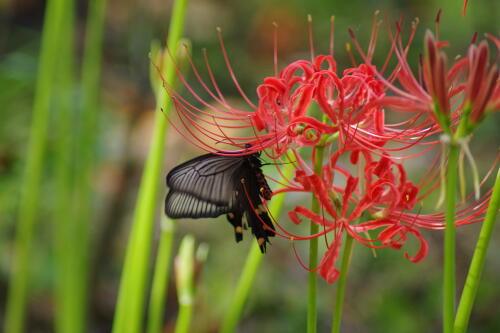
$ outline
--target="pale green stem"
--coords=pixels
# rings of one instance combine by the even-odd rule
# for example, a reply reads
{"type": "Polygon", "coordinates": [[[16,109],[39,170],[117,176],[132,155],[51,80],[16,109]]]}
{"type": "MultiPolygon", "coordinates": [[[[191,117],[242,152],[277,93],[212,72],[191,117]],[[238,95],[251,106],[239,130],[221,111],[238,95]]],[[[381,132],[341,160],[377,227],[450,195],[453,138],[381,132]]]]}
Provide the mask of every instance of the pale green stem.
{"type": "Polygon", "coordinates": [[[257,243],[253,241],[237,286],[235,291],[233,300],[227,308],[227,313],[223,321],[220,331],[220,333],[229,333],[234,332],[241,317],[241,314],[247,299],[259,267],[262,262],[263,256],[257,243]]]}
{"type": "MultiPolygon", "coordinates": [[[[234,332],[241,317],[244,306],[246,302],[257,272],[263,259],[263,256],[257,243],[254,241],[247,256],[246,261],[231,302],[227,308],[227,311],[221,326],[220,333],[230,333],[234,332]]],[[[283,194],[273,197],[269,206],[270,214],[276,218],[279,218],[281,212],[284,204],[285,195],[283,194]]],[[[287,168],[284,173],[287,178],[292,172],[287,168]]]]}
{"type": "MultiPolygon", "coordinates": [[[[317,292],[317,272],[315,270],[309,272],[308,283],[308,300],[307,323],[307,333],[315,333],[317,330],[317,306],[316,302],[317,292]]],[[[315,237],[310,240],[309,255],[309,265],[310,269],[316,269],[318,258],[318,239],[315,237]]],[[[317,145],[314,164],[314,173],[317,175],[321,175],[322,171],[324,147],[317,145]]],[[[320,212],[320,206],[317,198],[313,193],[311,208],[312,212],[319,214],[320,212]]],[[[310,226],[310,234],[316,234],[319,230],[319,226],[311,221],[310,226]]]]}
{"type": "Polygon", "coordinates": [[[170,272],[170,263],[172,251],[172,247],[175,225],[173,221],[166,217],[163,217],[161,232],[155,266],[149,305],[147,332],[150,333],[158,333],[162,332],[163,317],[167,295],[170,272]]]}
{"type": "MultiPolygon", "coordinates": [[[[142,332],[145,300],[147,293],[147,282],[148,278],[152,236],[154,224],[154,217],[157,210],[157,202],[160,186],[164,183],[161,176],[165,145],[165,136],[167,128],[166,116],[170,111],[171,102],[164,89],[159,88],[155,118],[155,122],[152,142],[142,177],[135,209],[125,260],[116,311],[113,326],[113,333],[130,332],[142,332]]],[[[184,17],[187,0],[176,0],[174,4],[171,23],[169,29],[167,46],[173,56],[177,53],[177,47],[183,31],[184,17]]],[[[166,84],[172,86],[175,76],[174,65],[170,61],[165,67],[165,76],[166,84]]]]}
{"type": "Polygon", "coordinates": [[[455,310],[455,286],[456,282],[455,275],[455,245],[456,241],[455,228],[455,201],[457,193],[457,165],[459,154],[459,146],[453,141],[449,143],[449,148],[446,183],[446,204],[445,209],[446,224],[444,246],[444,261],[443,284],[443,333],[453,333],[453,326],[455,310]]]}
{"type": "Polygon", "coordinates": [[[188,333],[191,320],[194,300],[194,281],[193,283],[194,275],[194,238],[189,235],[185,236],[180,245],[179,254],[176,258],[175,266],[176,274],[176,280],[179,308],[175,330],[174,333],[188,333]]]}
{"type": "Polygon", "coordinates": [[[28,295],[29,271],[32,246],[39,203],[40,185],[43,168],[43,161],[47,140],[50,101],[53,90],[58,57],[60,50],[59,46],[63,27],[66,4],[65,0],[48,0],[45,15],[34,100],[33,113],[24,178],[21,188],[18,218],[16,233],[16,238],[14,242],[14,251],[11,263],[12,267],[10,276],[4,324],[4,331],[11,333],[24,333],[24,323],[28,295]]]}
{"type": "Polygon", "coordinates": [[[86,326],[88,309],[89,259],[92,254],[92,245],[90,239],[90,232],[94,217],[94,189],[91,184],[95,184],[95,166],[97,158],[97,143],[100,132],[99,124],[101,81],[101,70],[103,39],[103,31],[105,18],[106,0],[93,0],[89,2],[82,67],[81,91],[82,95],[82,110],[77,148],[78,153],[75,182],[75,221],[67,221],[72,226],[66,242],[71,245],[69,269],[67,275],[71,282],[71,292],[70,303],[72,327],[61,332],[69,332],[82,333],[88,331],[86,326]]]}
{"type": "Polygon", "coordinates": [[[455,329],[454,333],[463,333],[467,331],[470,316],[477,292],[480,280],[486,257],[487,250],[496,221],[497,214],[500,207],[500,168],[497,173],[496,179],[489,205],[481,230],[469,270],[458,308],[455,320],[455,329]]]}
{"type": "Polygon", "coordinates": [[[337,283],[337,292],[335,302],[335,307],[333,319],[332,324],[332,333],[339,333],[340,331],[342,315],[344,299],[346,285],[349,268],[352,255],[353,245],[353,238],[347,234],[345,242],[344,249],[340,271],[340,275],[339,279],[337,283]]]}

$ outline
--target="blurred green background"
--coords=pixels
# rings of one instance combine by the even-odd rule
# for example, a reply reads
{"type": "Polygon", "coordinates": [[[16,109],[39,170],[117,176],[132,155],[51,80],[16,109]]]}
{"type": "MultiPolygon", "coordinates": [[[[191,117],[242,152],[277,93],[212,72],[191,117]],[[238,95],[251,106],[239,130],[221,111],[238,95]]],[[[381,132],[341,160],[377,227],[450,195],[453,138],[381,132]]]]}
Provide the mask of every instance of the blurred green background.
{"type": "MultiPolygon", "coordinates": [[[[90,224],[92,245],[89,332],[110,332],[127,238],[138,185],[152,130],[155,103],[149,80],[150,66],[148,55],[152,40],[164,41],[172,5],[170,0],[114,1],[107,2],[104,37],[98,149],[98,171],[92,185],[95,190],[95,203],[90,224]]],[[[238,103],[237,96],[219,50],[215,28],[222,27],[226,47],[242,87],[255,100],[255,89],[265,76],[272,75],[272,21],[279,23],[280,65],[308,55],[306,14],[312,14],[317,54],[328,51],[329,16],[336,16],[336,59],[341,69],[350,65],[343,48],[348,39],[347,28],[352,28],[362,43],[368,41],[373,13],[377,9],[392,22],[403,14],[408,29],[410,20],[418,16],[421,23],[411,55],[414,59],[421,53],[422,37],[426,27],[433,28],[436,11],[442,7],[441,37],[451,43],[449,54],[463,54],[473,33],[497,33],[500,28],[500,3],[495,0],[471,0],[466,18],[461,17],[462,0],[305,1],[269,1],[191,0],[188,4],[185,35],[192,42],[194,62],[202,63],[201,48],[207,49],[216,78],[226,98],[238,103]]],[[[0,321],[3,317],[19,193],[29,133],[45,2],[36,0],[1,0],[0,8],[0,321]]],[[[415,251],[418,244],[410,242],[402,251],[382,250],[375,259],[369,249],[356,245],[347,287],[343,324],[344,332],[436,332],[440,330],[442,232],[423,232],[429,243],[429,254],[423,262],[415,265],[403,258],[403,250],[415,251]]],[[[288,241],[276,238],[264,259],[239,328],[238,332],[303,332],[306,320],[306,294],[307,272],[300,267],[288,241]]],[[[210,253],[197,282],[197,295],[192,327],[192,332],[215,332],[226,309],[252,240],[248,232],[242,243],[235,245],[231,225],[222,221],[182,221],[177,226],[175,252],[180,238],[187,233],[195,234],[197,242],[209,243],[210,253]]],[[[49,136],[48,151],[45,159],[41,203],[37,218],[36,247],[32,253],[28,318],[30,332],[51,332],[53,328],[54,297],[52,292],[54,277],[51,212],[54,206],[54,167],[56,136],[49,136]]],[[[496,228],[471,323],[471,332],[500,332],[497,302],[500,297],[500,264],[496,255],[500,254],[500,231],[496,228]]],[[[480,128],[472,142],[472,149],[483,176],[498,152],[500,118],[496,114],[480,128]]],[[[462,286],[480,225],[459,228],[457,245],[458,286],[462,286]]],[[[173,130],[168,135],[164,174],[179,161],[199,154],[196,148],[188,146],[173,130]]],[[[327,331],[330,326],[335,287],[319,280],[319,332],[327,331]]],[[[81,58],[87,13],[87,1],[77,1],[75,40],[77,59],[81,58]]],[[[173,281],[166,309],[167,329],[174,326],[177,308],[173,281]]],[[[411,165],[411,177],[418,180],[428,161],[411,165]]],[[[383,59],[388,49],[387,39],[383,37],[377,48],[377,59],[383,59]]],[[[304,259],[306,255],[304,244],[298,246],[304,259]]],[[[288,201],[291,206],[301,199],[292,197],[288,201]]],[[[162,195],[167,192],[161,179],[162,195]]],[[[158,209],[158,229],[162,209],[158,209]]]]}

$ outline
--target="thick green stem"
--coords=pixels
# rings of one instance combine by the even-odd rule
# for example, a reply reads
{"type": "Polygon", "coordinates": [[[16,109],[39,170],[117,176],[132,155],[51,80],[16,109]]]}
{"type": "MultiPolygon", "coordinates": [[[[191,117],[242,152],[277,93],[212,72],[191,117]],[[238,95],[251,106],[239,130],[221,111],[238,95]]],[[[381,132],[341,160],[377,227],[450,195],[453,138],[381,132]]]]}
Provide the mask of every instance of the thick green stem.
{"type": "Polygon", "coordinates": [[[455,229],[455,201],[457,193],[457,165],[459,154],[459,147],[457,143],[453,141],[449,143],[449,148],[446,183],[446,203],[445,210],[446,224],[444,246],[444,261],[443,284],[443,333],[453,333],[453,327],[455,308],[455,244],[456,240],[455,229]]]}
{"type": "Polygon", "coordinates": [[[332,328],[331,332],[336,333],[340,332],[342,314],[346,283],[349,268],[352,255],[353,245],[353,239],[350,235],[346,235],[346,237],[340,272],[340,276],[337,284],[337,292],[335,302],[335,307],[333,319],[332,324],[332,328]]]}
{"type": "Polygon", "coordinates": [[[24,331],[24,321],[27,303],[30,260],[38,208],[39,203],[40,183],[43,170],[43,161],[47,139],[50,101],[53,90],[54,79],[60,49],[59,45],[64,22],[65,9],[67,4],[64,0],[49,0],[46,8],[35,92],[33,111],[33,116],[28,147],[26,165],[20,196],[19,211],[13,257],[11,262],[12,269],[9,281],[9,286],[3,331],[11,333],[20,333],[24,331]]]}
{"type": "Polygon", "coordinates": [[[174,231],[175,226],[173,221],[165,217],[162,223],[162,228],[156,260],[152,285],[149,308],[147,331],[149,333],[160,333],[162,330],[163,317],[169,282],[170,272],[170,263],[174,231]]]}
{"type": "Polygon", "coordinates": [[[55,275],[54,291],[55,295],[55,332],[84,332],[83,325],[78,319],[80,310],[73,300],[75,291],[80,286],[74,285],[76,275],[72,269],[75,251],[68,251],[74,244],[71,240],[73,223],[76,217],[73,206],[74,183],[73,185],[74,170],[72,161],[75,135],[75,117],[74,92],[75,88],[74,37],[74,1],[66,1],[64,29],[61,36],[59,64],[57,74],[57,91],[54,95],[56,112],[55,125],[57,138],[55,142],[56,148],[55,162],[56,166],[56,205],[54,213],[53,238],[54,245],[55,275]]]}
{"type": "MultiPolygon", "coordinates": [[[[309,272],[308,283],[308,300],[307,323],[307,333],[315,333],[317,330],[317,306],[316,302],[317,290],[317,273],[316,270],[309,272]]],[[[309,246],[309,265],[311,269],[316,268],[318,259],[318,238],[311,238],[309,246]]],[[[321,176],[323,159],[324,147],[317,145],[314,164],[314,173],[321,176]]],[[[314,213],[320,213],[320,206],[317,198],[314,194],[312,198],[311,209],[314,213]]],[[[311,221],[310,228],[310,234],[316,234],[319,230],[319,226],[311,221]]]]}
{"type": "Polygon", "coordinates": [[[496,179],[492,194],[488,208],[474,253],[458,308],[455,321],[455,329],[454,333],[462,333],[466,332],[472,308],[474,303],[486,257],[486,255],[493,229],[495,225],[497,214],[500,207],[500,168],[497,173],[496,179]]]}
{"type": "MultiPolygon", "coordinates": [[[[220,333],[230,333],[234,332],[241,317],[242,312],[259,267],[262,261],[263,257],[257,242],[253,242],[247,258],[232,300],[227,309],[228,309],[227,313],[223,320],[220,333]]],[[[273,198],[269,206],[270,215],[279,218],[284,203],[285,195],[283,194],[273,198]]],[[[286,169],[284,172],[287,178],[290,174],[290,170],[286,169]]]]}
{"type": "MultiPolygon", "coordinates": [[[[116,311],[113,326],[113,333],[130,332],[142,332],[142,320],[145,300],[147,293],[147,282],[148,278],[152,236],[159,189],[163,183],[161,173],[165,147],[165,136],[167,128],[167,121],[165,115],[169,113],[171,102],[163,88],[159,88],[154,130],[151,146],[142,177],[135,209],[131,232],[126,254],[116,311]]],[[[167,45],[172,55],[177,54],[177,50],[183,29],[185,12],[187,0],[175,0],[169,31],[167,45]]],[[[165,67],[165,76],[166,84],[172,86],[174,82],[175,72],[173,64],[169,62],[165,67]]]]}

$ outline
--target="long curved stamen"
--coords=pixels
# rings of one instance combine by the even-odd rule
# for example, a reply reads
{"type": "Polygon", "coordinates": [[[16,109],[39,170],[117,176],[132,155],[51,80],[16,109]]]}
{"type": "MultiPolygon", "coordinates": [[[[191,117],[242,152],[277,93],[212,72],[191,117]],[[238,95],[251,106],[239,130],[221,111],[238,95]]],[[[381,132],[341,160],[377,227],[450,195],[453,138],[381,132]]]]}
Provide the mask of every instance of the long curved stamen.
{"type": "Polygon", "coordinates": [[[218,26],[217,31],[219,42],[220,47],[229,73],[234,84],[236,88],[242,97],[251,108],[256,108],[256,106],[249,100],[247,96],[241,88],[237,80],[233,70],[230,63],[225,47],[223,42],[222,33],[222,29],[218,26]]]}

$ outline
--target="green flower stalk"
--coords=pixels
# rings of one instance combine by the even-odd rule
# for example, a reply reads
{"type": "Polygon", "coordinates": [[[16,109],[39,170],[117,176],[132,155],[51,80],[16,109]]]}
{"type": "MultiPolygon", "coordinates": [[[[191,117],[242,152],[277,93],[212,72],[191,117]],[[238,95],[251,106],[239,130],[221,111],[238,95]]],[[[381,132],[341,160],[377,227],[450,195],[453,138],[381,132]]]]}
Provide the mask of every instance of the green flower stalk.
{"type": "Polygon", "coordinates": [[[456,289],[455,266],[456,258],[455,249],[456,245],[455,216],[455,203],[457,191],[457,165],[459,153],[459,147],[455,144],[449,144],[447,175],[445,189],[445,210],[446,224],[444,246],[443,287],[443,331],[446,333],[453,333],[453,324],[455,309],[455,297],[456,289]]]}
{"type": "Polygon", "coordinates": [[[78,282],[78,273],[74,269],[74,262],[78,260],[77,251],[68,251],[68,244],[74,245],[73,239],[74,223],[79,217],[74,210],[74,183],[75,175],[72,161],[75,144],[75,131],[74,92],[75,88],[74,29],[74,1],[68,1],[63,32],[63,38],[61,38],[60,59],[57,74],[58,89],[55,97],[57,117],[55,117],[56,124],[56,193],[57,199],[54,214],[53,236],[54,240],[54,253],[56,272],[54,287],[55,299],[55,327],[57,332],[84,332],[84,322],[80,320],[82,311],[81,302],[75,302],[75,291],[82,287],[78,282]]]}
{"type": "Polygon", "coordinates": [[[477,292],[486,257],[487,251],[500,206],[500,168],[497,173],[495,183],[485,219],[483,223],[477,244],[474,253],[462,294],[458,307],[454,325],[454,333],[466,333],[470,316],[477,292]]]}
{"type": "MultiPolygon", "coordinates": [[[[176,226],[175,221],[167,217],[163,217],[161,225],[161,233],[159,241],[158,249],[151,292],[148,317],[148,333],[161,332],[161,325],[163,321],[163,315],[170,272],[170,264],[172,252],[173,238],[176,226]]],[[[151,48],[151,57],[153,62],[151,68],[150,76],[153,89],[155,89],[155,95],[161,94],[164,88],[162,84],[161,77],[158,77],[158,70],[157,63],[164,63],[168,60],[166,50],[162,51],[157,43],[153,42],[151,48]]],[[[184,46],[178,49],[176,65],[182,67],[186,64],[186,60],[190,51],[190,44],[188,40],[181,40],[178,44],[184,46]]]]}
{"type": "MultiPolygon", "coordinates": [[[[148,289],[147,285],[155,211],[157,213],[157,202],[161,180],[161,173],[165,147],[164,140],[167,128],[167,121],[165,116],[169,113],[171,102],[164,89],[157,97],[157,106],[152,143],[145,166],[140,186],[128,245],[126,254],[117,306],[113,326],[113,333],[130,332],[142,332],[142,320],[146,296],[148,289]]],[[[169,31],[167,45],[172,54],[177,54],[178,45],[182,35],[187,0],[176,0],[174,6],[169,31]]],[[[175,75],[174,64],[170,62],[164,67],[166,84],[173,86],[175,75]]]]}
{"type": "Polygon", "coordinates": [[[93,220],[93,185],[95,177],[96,146],[99,133],[98,119],[100,107],[102,43],[106,4],[106,0],[91,0],[89,4],[88,17],[85,36],[85,47],[83,57],[81,86],[82,98],[82,116],[78,123],[80,126],[76,140],[77,160],[74,178],[74,199],[71,206],[74,210],[73,217],[69,214],[62,217],[60,229],[66,231],[66,235],[63,237],[60,251],[64,252],[65,260],[62,279],[66,280],[67,286],[65,294],[65,304],[56,312],[57,320],[63,324],[58,327],[58,332],[86,332],[88,304],[89,279],[89,258],[91,254],[90,226],[93,220]],[[67,250],[68,243],[72,245],[72,251],[67,250]]]}
{"type": "MultiPolygon", "coordinates": [[[[316,303],[317,293],[316,289],[317,283],[317,272],[313,269],[317,266],[318,256],[318,238],[316,237],[310,239],[309,254],[309,267],[314,270],[308,273],[308,300],[307,323],[307,333],[315,333],[317,330],[317,301],[316,303]]],[[[322,146],[317,146],[314,164],[314,172],[317,176],[322,174],[324,147],[322,146]]],[[[319,214],[320,212],[320,205],[317,196],[313,194],[311,208],[312,212],[319,214]]],[[[319,232],[319,225],[311,221],[310,228],[310,234],[313,235],[319,232]]]]}
{"type": "Polygon", "coordinates": [[[340,272],[340,276],[338,281],[337,290],[335,301],[335,307],[333,319],[332,324],[332,333],[339,333],[340,331],[342,315],[344,299],[346,285],[348,272],[352,255],[353,247],[353,239],[350,235],[346,235],[346,237],[340,272]]]}

